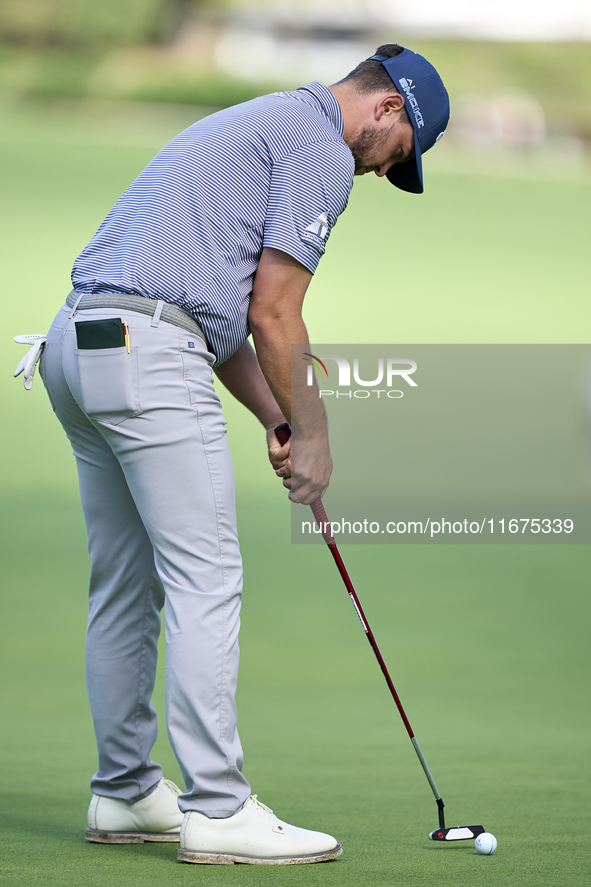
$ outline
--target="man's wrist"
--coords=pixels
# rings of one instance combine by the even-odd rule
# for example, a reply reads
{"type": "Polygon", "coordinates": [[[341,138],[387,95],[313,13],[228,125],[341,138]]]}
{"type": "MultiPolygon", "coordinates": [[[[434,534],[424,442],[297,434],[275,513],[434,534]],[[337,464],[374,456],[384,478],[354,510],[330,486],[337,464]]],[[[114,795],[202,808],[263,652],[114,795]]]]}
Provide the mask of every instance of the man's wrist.
{"type": "Polygon", "coordinates": [[[310,443],[328,441],[328,428],[326,423],[316,426],[304,425],[306,426],[299,426],[294,423],[292,430],[293,434],[297,436],[298,440],[310,442],[310,443]]]}
{"type": "Polygon", "coordinates": [[[273,430],[280,425],[285,423],[286,421],[285,417],[281,414],[268,421],[263,421],[261,420],[266,430],[273,430]]]}

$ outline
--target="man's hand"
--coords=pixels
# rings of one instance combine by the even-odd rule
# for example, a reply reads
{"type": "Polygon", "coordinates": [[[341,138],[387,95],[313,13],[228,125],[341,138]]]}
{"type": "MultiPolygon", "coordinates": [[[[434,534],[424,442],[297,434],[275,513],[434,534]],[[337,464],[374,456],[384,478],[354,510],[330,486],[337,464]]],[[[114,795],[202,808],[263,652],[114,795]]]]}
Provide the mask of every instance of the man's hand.
{"type": "Polygon", "coordinates": [[[327,488],[329,479],[332,469],[332,461],[328,447],[328,442],[325,437],[326,446],[322,446],[322,441],[313,442],[297,439],[295,443],[297,457],[298,473],[296,477],[292,477],[291,462],[291,453],[293,449],[291,429],[287,432],[290,436],[285,443],[280,442],[284,439],[285,431],[279,435],[275,429],[268,429],[269,456],[277,475],[283,478],[283,485],[291,491],[294,481],[297,485],[288,497],[297,504],[311,504],[324,494],[327,488]]]}
{"type": "Polygon", "coordinates": [[[310,504],[323,494],[328,485],[332,467],[328,442],[326,415],[316,384],[306,385],[306,374],[302,372],[298,390],[298,415],[291,416],[292,376],[291,369],[292,345],[298,344],[302,357],[311,349],[302,316],[303,299],[312,276],[308,270],[293,258],[276,249],[264,247],[255,277],[249,312],[249,320],[260,366],[275,399],[293,431],[293,449],[297,474],[292,477],[291,463],[284,461],[290,451],[284,450],[273,435],[269,441],[269,454],[271,461],[286,487],[291,490],[290,499],[296,503],[310,504]]]}
{"type": "Polygon", "coordinates": [[[296,471],[292,477],[283,481],[284,485],[290,489],[289,497],[291,501],[299,504],[310,505],[323,496],[328,487],[333,465],[327,437],[314,440],[307,440],[295,434],[292,440],[292,449],[296,471]]]}
{"type": "Polygon", "coordinates": [[[275,433],[275,424],[267,429],[267,440],[269,460],[277,476],[284,479],[284,486],[290,489],[291,469],[291,438],[282,446],[275,433]]]}

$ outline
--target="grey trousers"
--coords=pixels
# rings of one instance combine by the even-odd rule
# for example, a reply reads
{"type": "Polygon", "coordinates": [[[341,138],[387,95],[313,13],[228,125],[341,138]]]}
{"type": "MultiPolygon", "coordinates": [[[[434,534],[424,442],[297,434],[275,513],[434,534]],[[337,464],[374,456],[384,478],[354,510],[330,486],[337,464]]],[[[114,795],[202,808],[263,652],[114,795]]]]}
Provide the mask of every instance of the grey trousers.
{"type": "Polygon", "coordinates": [[[236,530],[233,475],[221,405],[213,387],[211,365],[214,359],[201,339],[173,325],[133,311],[105,308],[77,311],[61,308],[50,330],[40,368],[52,405],[69,439],[76,459],[91,562],[89,617],[86,646],[87,685],[99,753],[99,768],[90,785],[96,794],[133,801],[150,793],[162,776],[161,767],[149,758],[157,733],[157,718],[152,702],[162,606],[166,638],[166,720],[169,738],[188,788],[178,801],[182,811],[197,810],[212,818],[232,815],[251,793],[242,771],[242,751],[237,730],[235,698],[239,656],[238,637],[242,582],[242,566],[236,530]],[[120,316],[129,325],[131,352],[126,347],[78,351],[74,322],[120,316]]]}

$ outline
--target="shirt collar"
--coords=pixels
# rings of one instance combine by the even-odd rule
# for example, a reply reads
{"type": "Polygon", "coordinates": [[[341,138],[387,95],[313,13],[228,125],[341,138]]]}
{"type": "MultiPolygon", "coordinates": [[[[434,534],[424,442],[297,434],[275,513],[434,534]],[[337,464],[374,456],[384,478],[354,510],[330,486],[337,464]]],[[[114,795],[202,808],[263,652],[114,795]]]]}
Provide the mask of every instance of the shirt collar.
{"type": "Polygon", "coordinates": [[[339,104],[332,92],[320,83],[313,80],[312,82],[296,90],[296,95],[308,93],[310,95],[301,95],[302,100],[306,101],[318,110],[342,137],[344,132],[344,126],[342,114],[339,104]]]}

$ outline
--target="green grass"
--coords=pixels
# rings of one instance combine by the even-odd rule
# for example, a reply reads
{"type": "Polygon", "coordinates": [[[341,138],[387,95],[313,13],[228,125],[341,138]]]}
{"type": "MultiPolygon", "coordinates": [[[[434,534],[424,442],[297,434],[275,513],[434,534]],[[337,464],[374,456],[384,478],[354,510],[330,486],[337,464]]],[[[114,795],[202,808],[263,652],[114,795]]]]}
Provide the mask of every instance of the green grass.
{"type": "MultiPolygon", "coordinates": [[[[435,805],[355,616],[324,549],[289,547],[287,510],[278,502],[241,502],[241,529],[247,579],[242,638],[242,668],[239,697],[247,774],[256,791],[285,818],[338,834],[347,851],[334,865],[292,870],[200,869],[176,866],[173,847],[87,847],[82,838],[90,775],[95,765],[95,752],[83,681],[84,586],[87,568],[79,508],[74,497],[58,493],[38,500],[33,516],[23,499],[8,500],[2,536],[6,550],[3,656],[6,665],[1,735],[3,782],[2,868],[6,884],[184,883],[196,878],[211,884],[462,884],[584,885],[586,806],[581,777],[586,765],[589,716],[585,705],[589,548],[382,549],[357,546],[347,548],[346,558],[420,741],[446,801],[450,824],[480,821],[498,836],[499,849],[492,859],[477,857],[471,843],[442,848],[426,842],[426,833],[436,826],[435,805]]],[[[179,776],[162,731],[156,752],[172,779],[179,776]]],[[[162,711],[162,680],[155,704],[162,711]]]]}
{"type": "MultiPolygon", "coordinates": [[[[246,774],[261,798],[287,820],[332,832],[343,842],[345,854],[332,864],[278,869],[177,866],[174,847],[87,845],[83,839],[89,780],[97,762],[82,676],[88,564],[73,461],[38,380],[29,394],[10,376],[23,350],[11,342],[12,334],[45,330],[67,291],[70,265],[121,191],[168,136],[172,120],[155,117],[153,132],[143,129],[135,145],[126,124],[117,118],[110,140],[90,127],[43,123],[4,128],[2,239],[5,250],[0,388],[4,421],[1,450],[3,600],[0,641],[2,669],[0,879],[6,885],[116,885],[221,884],[449,885],[455,887],[586,884],[588,809],[583,776],[588,765],[589,547],[345,547],[344,556],[446,804],[450,824],[481,822],[500,839],[494,857],[478,857],[470,843],[442,848],[425,840],[436,825],[435,803],[331,560],[324,548],[290,546],[288,503],[265,463],[260,432],[241,408],[226,401],[238,484],[238,507],[246,575],[239,705],[246,774]]],[[[422,198],[407,197],[372,179],[357,181],[349,210],[339,222],[309,295],[307,317],[315,341],[402,342],[564,342],[589,340],[585,229],[588,225],[589,184],[435,173],[426,162],[428,189],[422,198]]],[[[155,754],[171,778],[180,778],[162,727],[155,754]]],[[[161,675],[154,702],[163,711],[161,675]]]]}

